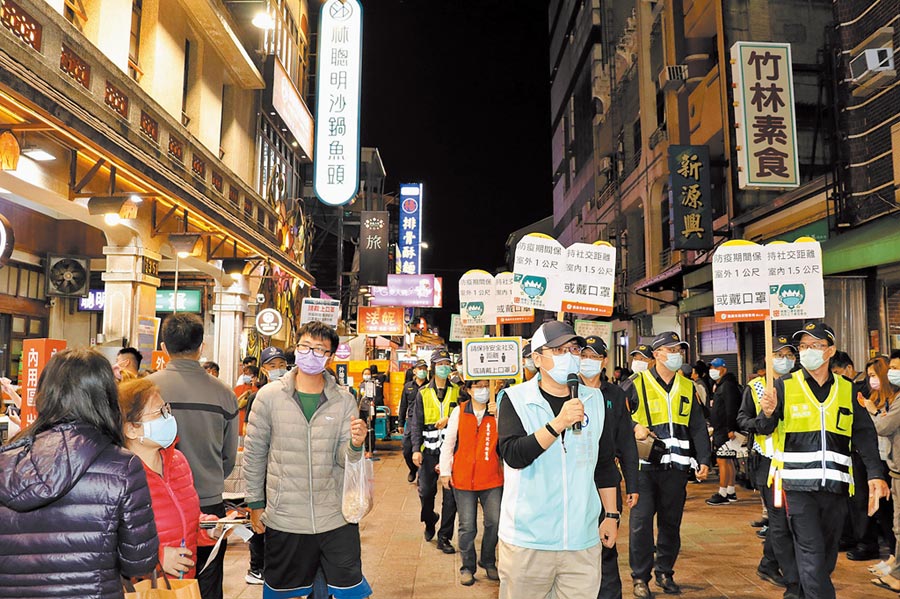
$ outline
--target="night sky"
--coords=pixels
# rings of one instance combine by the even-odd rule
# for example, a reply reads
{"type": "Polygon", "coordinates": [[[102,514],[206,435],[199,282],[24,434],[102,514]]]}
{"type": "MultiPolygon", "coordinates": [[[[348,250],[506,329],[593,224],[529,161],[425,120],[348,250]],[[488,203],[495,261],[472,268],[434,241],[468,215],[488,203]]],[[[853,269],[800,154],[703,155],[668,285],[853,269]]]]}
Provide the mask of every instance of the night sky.
{"type": "Polygon", "coordinates": [[[552,213],[547,6],[538,0],[375,0],[364,3],[362,144],[379,148],[388,175],[386,192],[398,191],[400,183],[421,181],[424,185],[424,238],[431,247],[423,253],[423,273],[444,276],[444,310],[432,315],[443,336],[449,335],[449,314],[458,311],[456,282],[467,269],[479,268],[492,271],[504,262],[504,243],[509,233],[552,213]]]}

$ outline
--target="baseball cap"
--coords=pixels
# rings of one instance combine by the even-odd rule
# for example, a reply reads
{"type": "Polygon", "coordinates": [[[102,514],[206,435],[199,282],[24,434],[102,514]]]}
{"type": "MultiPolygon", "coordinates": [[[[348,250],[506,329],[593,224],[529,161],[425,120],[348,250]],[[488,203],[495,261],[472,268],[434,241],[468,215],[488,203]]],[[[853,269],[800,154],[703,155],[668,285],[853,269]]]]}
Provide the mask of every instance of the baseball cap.
{"type": "Polygon", "coordinates": [[[673,331],[667,331],[656,336],[651,344],[652,349],[655,350],[664,347],[669,347],[674,345],[678,345],[684,349],[689,349],[689,344],[681,340],[679,334],[673,331]]]}
{"type": "Polygon", "coordinates": [[[561,321],[548,321],[541,325],[532,337],[531,342],[533,352],[539,351],[545,347],[552,348],[559,347],[568,342],[574,340],[582,347],[586,346],[584,338],[577,335],[572,326],[565,322],[561,321]]]}
{"type": "Polygon", "coordinates": [[[727,366],[723,358],[717,357],[712,360],[709,364],[711,367],[715,367],[717,368],[727,366]]]}
{"type": "Polygon", "coordinates": [[[525,343],[522,350],[522,357],[524,358],[528,358],[531,354],[532,352],[531,347],[531,343],[530,341],[525,343]]]}
{"type": "Polygon", "coordinates": [[[631,351],[629,355],[639,354],[648,359],[652,360],[654,358],[651,347],[645,344],[641,344],[631,351]]]}
{"type": "Polygon", "coordinates": [[[786,347],[789,347],[793,349],[796,349],[792,342],[787,336],[783,335],[777,335],[773,337],[772,347],[773,345],[773,352],[777,352],[786,347]]]}
{"type": "Polygon", "coordinates": [[[260,363],[265,364],[274,359],[278,358],[285,359],[285,355],[283,351],[279,348],[274,346],[270,346],[263,349],[261,353],[260,363]]]}
{"type": "Polygon", "coordinates": [[[441,361],[445,361],[450,362],[451,358],[450,354],[445,348],[441,347],[434,350],[431,355],[431,362],[434,363],[441,361]]]}
{"type": "Polygon", "coordinates": [[[606,356],[608,352],[608,349],[606,344],[602,338],[593,335],[585,338],[585,349],[589,348],[601,356],[606,356]]]}
{"type": "Polygon", "coordinates": [[[419,359],[416,363],[413,369],[428,368],[428,364],[423,360],[419,359]]]}
{"type": "Polygon", "coordinates": [[[828,325],[824,323],[820,323],[808,322],[799,330],[793,334],[792,339],[797,340],[804,335],[809,335],[817,339],[826,340],[831,345],[835,345],[835,334],[832,328],[828,325]]]}

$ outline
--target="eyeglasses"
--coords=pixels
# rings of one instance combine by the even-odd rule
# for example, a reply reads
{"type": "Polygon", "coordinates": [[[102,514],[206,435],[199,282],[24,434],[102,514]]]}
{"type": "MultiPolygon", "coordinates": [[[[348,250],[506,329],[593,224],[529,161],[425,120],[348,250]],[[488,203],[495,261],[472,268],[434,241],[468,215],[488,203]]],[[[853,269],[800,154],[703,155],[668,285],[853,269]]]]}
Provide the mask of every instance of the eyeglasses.
{"type": "Polygon", "coordinates": [[[156,415],[158,414],[164,418],[168,418],[172,416],[171,407],[169,403],[164,403],[162,407],[156,410],[153,410],[149,412],[145,412],[144,415],[146,416],[153,417],[150,419],[155,419],[156,415]]]}
{"type": "Polygon", "coordinates": [[[811,343],[809,344],[805,343],[800,343],[798,346],[799,351],[803,351],[809,349],[819,350],[823,350],[823,351],[829,347],[827,343],[811,343]]]}
{"type": "Polygon", "coordinates": [[[549,351],[553,355],[558,356],[563,355],[566,353],[571,353],[572,355],[579,356],[582,354],[583,348],[577,345],[569,345],[565,346],[551,348],[542,348],[541,352],[542,351],[549,351]]]}
{"type": "Polygon", "coordinates": [[[320,357],[324,357],[333,353],[329,350],[326,350],[322,348],[316,347],[311,347],[303,344],[297,345],[297,352],[301,354],[308,354],[311,350],[315,356],[320,357]]]}

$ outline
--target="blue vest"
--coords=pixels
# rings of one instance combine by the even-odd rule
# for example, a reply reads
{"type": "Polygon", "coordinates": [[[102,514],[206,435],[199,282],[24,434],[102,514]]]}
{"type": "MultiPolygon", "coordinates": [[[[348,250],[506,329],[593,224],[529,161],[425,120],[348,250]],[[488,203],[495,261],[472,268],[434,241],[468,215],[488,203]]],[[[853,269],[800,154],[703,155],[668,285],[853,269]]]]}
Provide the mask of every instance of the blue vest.
{"type": "MultiPolygon", "coordinates": [[[[595,546],[600,542],[598,530],[601,502],[594,478],[605,414],[603,396],[601,390],[579,385],[579,399],[584,403],[585,418],[580,435],[569,429],[525,469],[514,469],[504,463],[504,485],[498,536],[505,542],[516,546],[540,550],[582,550],[595,546]]],[[[498,411],[504,409],[508,402],[515,408],[527,435],[544,427],[555,415],[538,388],[538,376],[529,381],[507,388],[499,401],[498,411]]]]}

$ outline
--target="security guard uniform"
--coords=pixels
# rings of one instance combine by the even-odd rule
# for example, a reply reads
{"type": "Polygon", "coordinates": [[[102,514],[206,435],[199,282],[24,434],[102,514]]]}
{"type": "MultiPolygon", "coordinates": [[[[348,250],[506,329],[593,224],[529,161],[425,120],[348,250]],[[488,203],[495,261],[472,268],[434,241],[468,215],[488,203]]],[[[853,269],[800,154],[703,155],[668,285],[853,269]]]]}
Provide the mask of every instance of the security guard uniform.
{"type": "Polygon", "coordinates": [[[629,557],[634,581],[648,582],[654,565],[657,577],[664,575],[672,576],[681,544],[680,529],[686,496],[688,473],[692,466],[692,448],[696,455],[696,463],[709,465],[711,450],[706,424],[699,404],[695,399],[693,382],[677,372],[669,384],[664,383],[654,368],[632,375],[627,391],[634,421],[645,426],[665,444],[668,450],[658,465],[641,460],[637,488],[640,498],[630,515],[629,557]],[[655,561],[653,531],[655,515],[658,523],[655,561]]]}
{"type": "MultiPolygon", "coordinates": [[[[419,390],[428,381],[424,381],[420,384],[418,378],[414,378],[405,384],[401,396],[401,400],[398,412],[399,414],[399,420],[398,425],[403,429],[402,452],[405,461],[409,470],[409,478],[411,483],[419,468],[413,463],[412,458],[413,448],[411,438],[411,427],[416,400],[419,390]]],[[[413,368],[418,369],[425,366],[424,360],[413,368]]]]}

